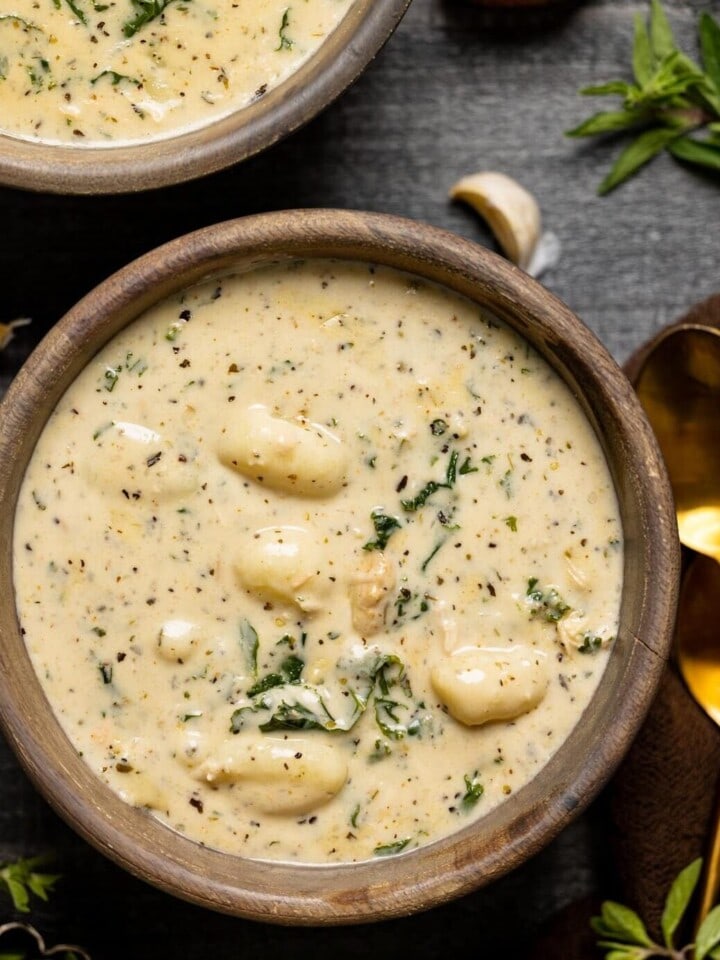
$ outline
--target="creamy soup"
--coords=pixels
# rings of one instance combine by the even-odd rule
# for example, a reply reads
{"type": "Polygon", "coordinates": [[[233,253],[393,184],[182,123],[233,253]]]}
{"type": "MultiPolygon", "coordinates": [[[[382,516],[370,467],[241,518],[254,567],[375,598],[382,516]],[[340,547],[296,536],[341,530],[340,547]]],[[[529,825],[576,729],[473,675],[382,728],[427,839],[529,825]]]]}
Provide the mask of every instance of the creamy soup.
{"type": "Polygon", "coordinates": [[[0,12],[0,132],[27,139],[95,147],[156,139],[207,124],[258,99],[289,76],[314,53],[351,6],[350,0],[151,0],[10,0],[0,12]]]}
{"type": "Polygon", "coordinates": [[[277,265],[195,286],[154,307],[106,345],[71,386],[46,425],[24,480],[17,511],[14,548],[16,600],[29,653],[58,719],[85,762],[122,797],[203,844],[251,857],[320,862],[360,860],[407,851],[463,827],[513,794],[539,771],[577,723],[600,679],[617,630],[622,572],[621,529],[613,486],[597,439],[566,387],[526,342],[468,300],[386,268],[314,261],[277,265]]]}

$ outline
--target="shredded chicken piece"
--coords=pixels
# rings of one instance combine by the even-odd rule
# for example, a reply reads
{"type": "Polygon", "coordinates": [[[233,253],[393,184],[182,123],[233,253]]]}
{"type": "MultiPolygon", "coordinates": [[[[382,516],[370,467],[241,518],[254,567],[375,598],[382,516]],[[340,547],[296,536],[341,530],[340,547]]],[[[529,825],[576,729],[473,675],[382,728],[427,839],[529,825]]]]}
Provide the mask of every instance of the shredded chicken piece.
{"type": "Polygon", "coordinates": [[[374,551],[364,555],[361,561],[357,572],[349,587],[349,595],[351,607],[353,627],[364,637],[371,636],[383,629],[390,593],[395,588],[396,578],[394,565],[382,551],[374,551]]]}

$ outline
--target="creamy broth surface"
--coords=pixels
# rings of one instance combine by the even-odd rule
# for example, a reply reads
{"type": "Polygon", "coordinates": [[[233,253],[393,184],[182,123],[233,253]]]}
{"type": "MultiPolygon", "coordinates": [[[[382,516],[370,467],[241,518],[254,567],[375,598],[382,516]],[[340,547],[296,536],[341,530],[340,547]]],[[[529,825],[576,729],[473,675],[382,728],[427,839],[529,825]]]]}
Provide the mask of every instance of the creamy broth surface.
{"type": "Polygon", "coordinates": [[[257,100],[288,77],[313,54],[350,8],[352,0],[253,0],[25,0],[0,3],[0,132],[21,138],[81,146],[113,146],[156,139],[203,126],[257,100]]]}
{"type": "Polygon", "coordinates": [[[495,807],[537,774],[579,720],[600,678],[617,631],[622,575],[622,533],[613,486],[597,439],[567,388],[525,341],[467,300],[403,274],[367,265],[314,261],[276,265],[194,286],[154,307],[108,343],[70,387],[43,432],[23,483],[15,520],[14,573],[19,615],[32,661],[62,726],[89,766],[119,794],[199,842],[247,857],[318,862],[351,861],[400,853],[457,830],[495,807]]]}

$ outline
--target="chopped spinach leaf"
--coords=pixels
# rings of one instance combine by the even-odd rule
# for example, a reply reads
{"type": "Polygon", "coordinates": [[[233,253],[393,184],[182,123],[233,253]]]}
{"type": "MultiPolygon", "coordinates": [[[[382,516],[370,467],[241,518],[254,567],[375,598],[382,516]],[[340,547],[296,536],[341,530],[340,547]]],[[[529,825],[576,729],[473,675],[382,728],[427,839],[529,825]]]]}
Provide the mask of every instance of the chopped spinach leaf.
{"type": "Polygon", "coordinates": [[[590,633],[586,633],[583,637],[582,642],[578,648],[578,652],[582,654],[593,654],[600,650],[602,647],[603,640],[601,636],[590,633]]]}
{"type": "MultiPolygon", "coordinates": [[[[133,77],[119,73],[113,70],[104,70],[91,80],[91,85],[94,85],[102,79],[106,77],[110,79],[112,86],[118,86],[121,82],[126,81],[138,87],[141,86],[141,82],[137,79],[133,77]]],[[[130,366],[128,369],[132,369],[130,366]]]]}
{"type": "Polygon", "coordinates": [[[258,635],[255,629],[247,619],[242,619],[239,628],[241,645],[249,667],[255,676],[257,673],[257,658],[259,643],[258,635]]]}
{"type": "Polygon", "coordinates": [[[238,734],[244,725],[246,714],[254,714],[261,710],[269,710],[269,705],[264,699],[259,699],[253,704],[238,708],[234,711],[231,717],[230,730],[233,734],[238,734]]]}
{"type": "Polygon", "coordinates": [[[467,811],[473,809],[478,802],[484,791],[482,784],[477,780],[478,772],[476,771],[472,776],[464,775],[465,792],[462,798],[461,802],[462,810],[467,811]]]}
{"type": "Polygon", "coordinates": [[[429,564],[434,557],[445,543],[447,538],[444,538],[438,542],[431,552],[425,559],[421,565],[421,571],[425,572],[429,564]]]}
{"type": "Polygon", "coordinates": [[[540,617],[548,622],[556,623],[565,616],[571,608],[562,598],[555,587],[549,587],[546,591],[538,586],[538,578],[530,578],[527,583],[526,600],[530,607],[530,619],[540,617]]]}
{"type": "Polygon", "coordinates": [[[281,664],[279,673],[271,673],[260,679],[248,690],[247,695],[253,697],[262,694],[275,687],[299,683],[305,665],[304,661],[294,655],[290,655],[281,664]]]}
{"type": "Polygon", "coordinates": [[[404,850],[410,843],[412,838],[407,837],[405,838],[391,843],[379,845],[374,848],[373,853],[376,856],[389,856],[397,854],[404,850]]]}
{"type": "Polygon", "coordinates": [[[290,7],[285,9],[282,18],[281,25],[279,29],[279,44],[276,50],[289,50],[293,47],[294,41],[288,37],[286,32],[289,26],[289,21],[290,7]]]}
{"type": "Polygon", "coordinates": [[[259,729],[263,732],[271,732],[279,730],[302,730],[319,729],[329,731],[338,729],[334,719],[325,706],[322,699],[318,697],[319,702],[324,712],[325,716],[317,714],[300,703],[288,703],[283,700],[268,721],[260,725],[259,729]]]}
{"type": "Polygon", "coordinates": [[[86,25],[88,22],[87,17],[83,10],[78,6],[75,0],[65,0],[65,1],[70,9],[80,22],[86,25]]]}
{"type": "Polygon", "coordinates": [[[136,15],[123,24],[123,33],[127,38],[131,37],[147,24],[162,15],[172,0],[130,0],[136,15]]]}
{"type": "Polygon", "coordinates": [[[373,752],[369,756],[369,762],[373,763],[381,761],[391,755],[392,750],[389,744],[385,741],[381,739],[375,739],[373,752]]]}
{"type": "MultiPolygon", "coordinates": [[[[7,21],[14,21],[20,24],[25,30],[33,30],[39,32],[45,32],[39,26],[16,14],[0,14],[0,22],[7,21]]],[[[59,0],[56,5],[59,9],[60,5],[59,0]]]]}
{"type": "MultiPolygon", "coordinates": [[[[423,507],[429,498],[440,489],[452,489],[456,482],[458,471],[457,463],[459,456],[458,450],[453,450],[450,455],[448,463],[444,482],[433,480],[428,481],[414,498],[401,500],[401,505],[406,512],[414,512],[423,507]]],[[[469,467],[470,461],[469,456],[460,469],[460,473],[475,472],[469,467]]]]}
{"type": "Polygon", "coordinates": [[[413,593],[408,587],[402,587],[393,602],[397,612],[392,621],[392,627],[400,626],[408,620],[417,620],[430,609],[430,598],[425,594],[413,593]]]}
{"type": "Polygon", "coordinates": [[[401,525],[397,518],[385,514],[380,510],[372,510],[371,517],[377,538],[364,544],[363,549],[368,551],[375,550],[383,551],[390,537],[401,525]]]}

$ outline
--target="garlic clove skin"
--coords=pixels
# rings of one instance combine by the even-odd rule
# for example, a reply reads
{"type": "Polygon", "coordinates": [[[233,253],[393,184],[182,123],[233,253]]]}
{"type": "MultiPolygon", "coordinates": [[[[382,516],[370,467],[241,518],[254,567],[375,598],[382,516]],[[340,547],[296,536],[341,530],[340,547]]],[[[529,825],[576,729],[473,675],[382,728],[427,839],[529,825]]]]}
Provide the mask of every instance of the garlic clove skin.
{"type": "Polygon", "coordinates": [[[529,266],[541,235],[541,216],[539,207],[534,197],[515,180],[499,172],[485,171],[463,177],[451,189],[449,194],[452,199],[465,201],[486,220],[507,257],[524,270],[529,266]]]}

